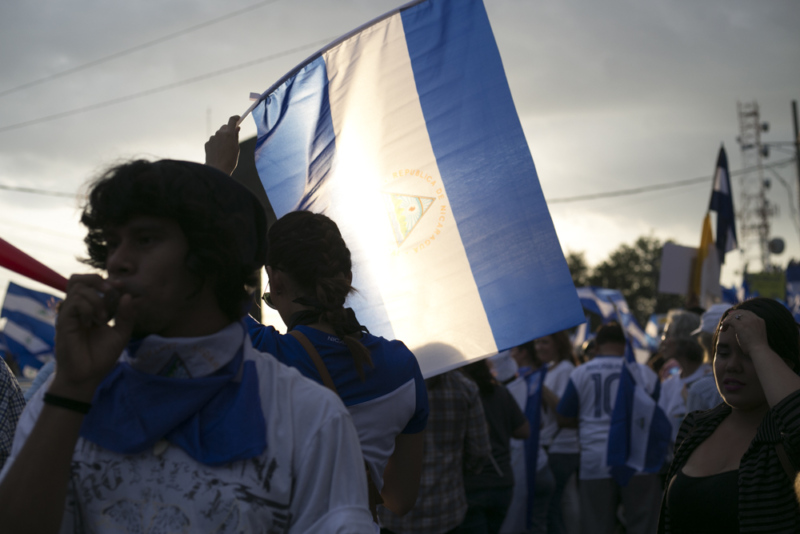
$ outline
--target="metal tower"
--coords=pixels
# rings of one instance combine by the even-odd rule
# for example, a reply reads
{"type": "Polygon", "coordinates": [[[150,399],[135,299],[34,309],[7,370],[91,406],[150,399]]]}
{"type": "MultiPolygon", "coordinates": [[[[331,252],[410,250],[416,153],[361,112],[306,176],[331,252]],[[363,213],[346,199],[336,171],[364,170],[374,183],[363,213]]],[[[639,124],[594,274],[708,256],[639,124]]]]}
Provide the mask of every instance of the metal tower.
{"type": "MultiPolygon", "coordinates": [[[[757,249],[759,253],[763,271],[769,271],[773,268],[770,258],[769,242],[770,228],[770,218],[777,214],[777,206],[769,202],[766,195],[770,182],[764,179],[762,162],[764,155],[764,148],[761,142],[761,131],[768,131],[768,123],[761,123],[757,101],[747,103],[737,103],[740,132],[738,139],[741,151],[742,166],[749,171],[742,175],[740,181],[740,200],[737,218],[740,222],[740,230],[743,241],[757,243],[757,249]]],[[[740,248],[753,250],[741,243],[740,248]]]]}

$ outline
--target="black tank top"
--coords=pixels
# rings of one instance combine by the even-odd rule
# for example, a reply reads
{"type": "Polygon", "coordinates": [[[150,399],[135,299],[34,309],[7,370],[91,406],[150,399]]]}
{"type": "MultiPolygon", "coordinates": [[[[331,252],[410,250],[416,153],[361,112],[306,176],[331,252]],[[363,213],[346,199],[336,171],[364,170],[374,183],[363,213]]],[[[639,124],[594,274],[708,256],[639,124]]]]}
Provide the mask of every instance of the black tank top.
{"type": "Polygon", "coordinates": [[[671,527],[674,532],[680,532],[702,534],[730,534],[739,532],[738,513],[738,470],[729,471],[706,477],[690,477],[680,470],[669,485],[667,499],[671,527]]]}

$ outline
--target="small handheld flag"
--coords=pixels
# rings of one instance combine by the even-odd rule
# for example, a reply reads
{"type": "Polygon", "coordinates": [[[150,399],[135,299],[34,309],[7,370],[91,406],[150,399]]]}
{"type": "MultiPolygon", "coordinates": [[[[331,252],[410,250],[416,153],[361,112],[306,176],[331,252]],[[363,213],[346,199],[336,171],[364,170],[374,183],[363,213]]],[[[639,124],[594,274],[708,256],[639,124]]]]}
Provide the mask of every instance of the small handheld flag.
{"type": "Polygon", "coordinates": [[[55,339],[55,306],[62,299],[46,293],[27,289],[10,281],[0,315],[7,319],[4,331],[4,336],[8,351],[16,360],[22,370],[26,367],[38,369],[49,359],[53,357],[55,339]]]}
{"type": "Polygon", "coordinates": [[[672,434],[671,424],[663,410],[658,404],[660,393],[660,382],[655,378],[653,387],[648,388],[642,367],[636,362],[631,342],[626,334],[626,349],[609,430],[607,462],[610,467],[612,477],[620,486],[626,486],[632,476],[636,473],[657,473],[662,467],[666,459],[672,434]]]}
{"type": "Polygon", "coordinates": [[[425,377],[585,321],[554,229],[510,92],[486,12],[481,0],[423,0],[410,3],[346,35],[308,59],[263,94],[253,113],[258,132],[256,167],[277,217],[298,209],[324,213],[337,223],[352,255],[357,296],[349,304],[373,333],[402,340],[413,350],[434,341],[454,346],[465,359],[435,363],[419,360],[425,377]]]}

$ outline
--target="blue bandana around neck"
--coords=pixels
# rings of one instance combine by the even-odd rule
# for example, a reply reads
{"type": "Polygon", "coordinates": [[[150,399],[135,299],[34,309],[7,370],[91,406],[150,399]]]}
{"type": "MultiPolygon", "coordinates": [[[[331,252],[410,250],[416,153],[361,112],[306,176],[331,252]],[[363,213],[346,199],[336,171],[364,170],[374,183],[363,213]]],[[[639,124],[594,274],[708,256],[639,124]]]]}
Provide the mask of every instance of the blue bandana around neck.
{"type": "MultiPolygon", "coordinates": [[[[218,465],[257,457],[266,449],[266,424],[262,410],[257,372],[254,361],[244,361],[244,343],[250,341],[244,334],[235,355],[227,364],[210,374],[195,378],[174,378],[137,370],[123,358],[102,382],[95,393],[91,409],[85,418],[81,430],[82,437],[106,449],[122,454],[139,454],[153,447],[159,440],[164,439],[179,447],[197,461],[207,465],[218,465]]],[[[133,358],[142,344],[142,340],[129,344],[128,353],[133,358]]],[[[179,359],[176,352],[171,361],[179,359]]]]}

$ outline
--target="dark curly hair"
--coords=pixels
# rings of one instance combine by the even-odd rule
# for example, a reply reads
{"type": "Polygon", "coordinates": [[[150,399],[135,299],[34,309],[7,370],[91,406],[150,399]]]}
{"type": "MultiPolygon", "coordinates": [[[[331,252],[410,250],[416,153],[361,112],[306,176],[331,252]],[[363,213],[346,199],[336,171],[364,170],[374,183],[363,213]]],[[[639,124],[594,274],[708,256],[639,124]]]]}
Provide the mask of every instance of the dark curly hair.
{"type": "Polygon", "coordinates": [[[360,342],[361,328],[352,318],[344,305],[346,298],[354,289],[351,284],[352,266],[351,255],[335,222],[325,215],[304,211],[296,211],[284,215],[271,226],[268,237],[269,247],[266,265],[287,273],[306,295],[314,301],[320,312],[320,319],[331,325],[337,335],[345,342],[354,358],[359,376],[364,377],[364,365],[372,366],[369,350],[360,342]]]}
{"type": "Polygon", "coordinates": [[[186,161],[166,160],[154,161],[137,160],[112,167],[91,184],[87,201],[83,208],[81,222],[89,229],[85,241],[89,256],[84,262],[97,268],[105,269],[108,251],[105,231],[124,224],[138,216],[168,217],[179,225],[187,239],[189,250],[186,259],[186,268],[202,281],[213,280],[215,294],[219,307],[231,321],[240,319],[249,300],[248,288],[255,287],[266,256],[266,217],[258,200],[246,188],[223,173],[206,165],[186,161]]]}

